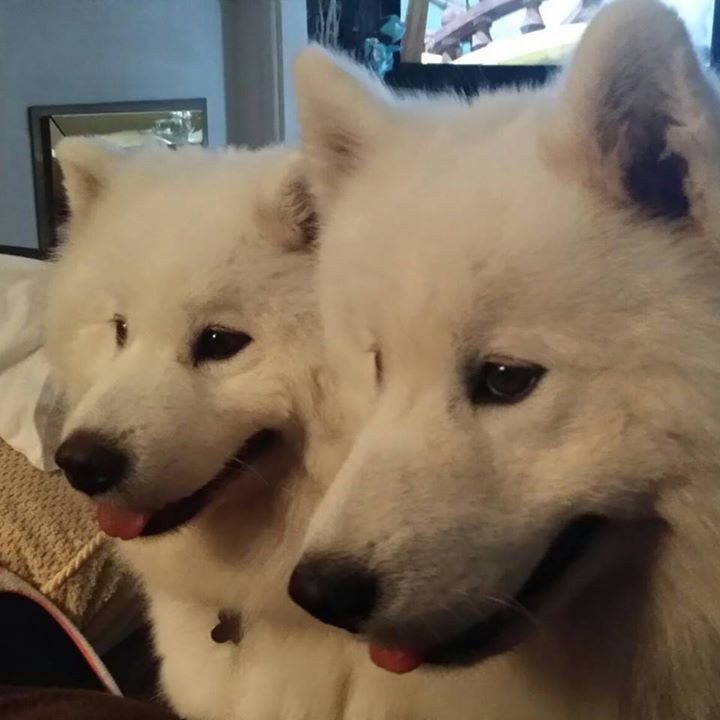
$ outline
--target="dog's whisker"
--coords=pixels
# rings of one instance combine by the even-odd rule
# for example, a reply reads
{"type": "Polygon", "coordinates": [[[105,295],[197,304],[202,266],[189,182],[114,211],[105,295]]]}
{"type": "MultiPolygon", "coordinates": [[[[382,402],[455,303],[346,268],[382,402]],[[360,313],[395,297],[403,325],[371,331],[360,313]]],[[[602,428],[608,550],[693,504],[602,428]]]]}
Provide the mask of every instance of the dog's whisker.
{"type": "Polygon", "coordinates": [[[269,486],[270,484],[269,480],[263,476],[255,466],[235,455],[228,463],[229,466],[247,471],[257,479],[261,481],[265,485],[269,486]]]}
{"type": "Polygon", "coordinates": [[[514,598],[505,599],[485,594],[483,599],[515,612],[527,619],[540,634],[544,634],[544,628],[537,616],[527,609],[524,605],[514,598]]]}

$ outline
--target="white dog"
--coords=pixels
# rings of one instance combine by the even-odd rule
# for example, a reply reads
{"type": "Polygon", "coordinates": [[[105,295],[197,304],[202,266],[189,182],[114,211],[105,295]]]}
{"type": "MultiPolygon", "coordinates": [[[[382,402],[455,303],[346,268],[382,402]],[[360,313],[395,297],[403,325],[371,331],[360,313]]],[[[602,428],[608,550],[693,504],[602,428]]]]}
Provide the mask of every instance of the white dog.
{"type": "Polygon", "coordinates": [[[621,0],[599,12],[560,83],[551,88],[487,94],[468,106],[449,100],[399,102],[346,64],[312,48],[302,56],[296,69],[304,147],[321,219],[320,299],[330,356],[345,381],[344,402],[366,420],[343,467],[316,514],[289,589],[296,600],[321,620],[364,634],[376,664],[399,673],[423,666],[474,665],[480,697],[469,717],[487,720],[706,720],[720,718],[720,482],[720,106],[679,19],[656,0],[621,0]],[[347,587],[364,599],[348,612],[347,587]]]}
{"type": "Polygon", "coordinates": [[[286,598],[284,588],[310,512],[321,490],[316,472],[333,454],[332,422],[323,412],[323,392],[311,281],[314,217],[290,151],[145,151],[125,155],[91,140],[66,140],[56,149],[65,175],[72,216],[67,239],[58,262],[48,304],[48,346],[57,376],[67,395],[69,413],[57,459],[74,486],[96,499],[100,526],[110,535],[129,540],[120,547],[143,579],[162,667],[163,688],[172,705],[185,716],[203,718],[262,717],[262,707],[282,708],[286,686],[292,688],[293,644],[286,639],[310,625],[286,598]],[[323,444],[323,461],[316,454],[316,444],[323,444]]]}
{"type": "Polygon", "coordinates": [[[286,589],[311,514],[342,460],[345,443],[343,424],[334,411],[333,384],[325,371],[313,296],[315,218],[296,158],[288,150],[210,152],[201,150],[118,152],[90,140],[65,140],[57,149],[69,193],[71,220],[49,296],[48,347],[57,379],[64,388],[70,409],[57,459],[73,484],[96,501],[100,526],[109,534],[126,540],[118,546],[140,577],[148,600],[165,697],[183,717],[204,720],[458,720],[475,717],[475,670],[463,670],[446,677],[430,670],[398,679],[372,665],[363,644],[342,631],[320,624],[289,601],[286,589]]]}

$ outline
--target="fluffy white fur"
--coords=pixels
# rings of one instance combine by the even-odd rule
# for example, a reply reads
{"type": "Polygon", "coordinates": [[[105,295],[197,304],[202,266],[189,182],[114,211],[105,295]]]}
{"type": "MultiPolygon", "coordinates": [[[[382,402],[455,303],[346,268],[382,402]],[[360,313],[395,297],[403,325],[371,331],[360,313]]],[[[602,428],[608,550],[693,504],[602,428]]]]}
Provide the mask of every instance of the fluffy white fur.
{"type": "Polygon", "coordinates": [[[371,641],[431,649],[489,614],[516,592],[560,528],[573,517],[594,512],[612,519],[603,539],[557,587],[538,618],[539,632],[511,652],[474,665],[476,701],[469,717],[491,720],[710,720],[720,715],[720,564],[715,549],[720,539],[720,256],[720,106],[677,16],[655,0],[619,0],[597,15],[562,80],[553,88],[483,95],[469,106],[449,98],[398,100],[344,60],[310,48],[298,61],[297,80],[304,149],[323,224],[319,278],[320,300],[329,357],[343,381],[340,396],[361,432],[313,520],[306,542],[307,557],[347,555],[377,575],[382,587],[380,603],[364,628],[371,641]],[[532,394],[516,406],[471,406],[462,369],[485,358],[509,358],[543,365],[548,371],[532,394]]]}
{"type": "Polygon", "coordinates": [[[247,437],[264,427],[279,428],[300,458],[288,474],[271,480],[263,472],[244,472],[191,524],[165,535],[119,543],[119,550],[138,574],[147,595],[165,696],[183,717],[201,720],[455,720],[475,717],[480,688],[471,669],[446,676],[429,671],[398,679],[371,665],[365,644],[338,630],[321,625],[293,605],[285,594],[289,573],[297,559],[308,518],[338,466],[345,446],[342,426],[333,408],[332,385],[324,368],[312,289],[313,253],[304,236],[308,214],[296,157],[288,151],[144,151],[127,155],[91,140],[65,140],[57,149],[66,179],[73,217],[55,269],[48,307],[48,348],[56,377],[66,391],[69,411],[63,437],[83,427],[121,438],[137,459],[133,476],[110,496],[114,502],[136,508],[155,508],[187,495],[210,479],[247,437]],[[231,360],[193,367],[189,351],[196,333],[214,323],[245,331],[255,340],[231,360]],[[212,642],[210,635],[221,611],[240,611],[244,635],[239,645],[212,642]],[[129,335],[125,347],[115,347],[114,314],[126,317],[129,335]]]}

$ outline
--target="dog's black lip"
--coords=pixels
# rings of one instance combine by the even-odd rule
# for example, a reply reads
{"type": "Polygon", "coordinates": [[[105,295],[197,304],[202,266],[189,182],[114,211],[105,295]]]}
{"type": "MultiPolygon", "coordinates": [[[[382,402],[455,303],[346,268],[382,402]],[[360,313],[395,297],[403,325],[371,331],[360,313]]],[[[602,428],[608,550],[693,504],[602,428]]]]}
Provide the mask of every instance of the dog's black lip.
{"type": "Polygon", "coordinates": [[[191,521],[206,507],[209,502],[230,480],[238,471],[240,465],[249,465],[268,452],[281,440],[280,431],[269,429],[262,429],[250,437],[231,457],[217,474],[207,483],[189,496],[168,504],[152,514],[141,533],[141,537],[150,537],[160,535],[181,527],[191,521]]]}
{"type": "Polygon", "coordinates": [[[576,518],[566,525],[553,541],[514,599],[515,607],[509,606],[498,611],[484,620],[473,625],[449,641],[431,648],[424,655],[425,664],[443,666],[459,666],[472,664],[488,657],[508,651],[524,639],[534,628],[530,615],[541,604],[553,587],[586,553],[599,533],[609,522],[605,516],[584,515],[576,518]],[[519,606],[528,612],[519,612],[519,606]]]}

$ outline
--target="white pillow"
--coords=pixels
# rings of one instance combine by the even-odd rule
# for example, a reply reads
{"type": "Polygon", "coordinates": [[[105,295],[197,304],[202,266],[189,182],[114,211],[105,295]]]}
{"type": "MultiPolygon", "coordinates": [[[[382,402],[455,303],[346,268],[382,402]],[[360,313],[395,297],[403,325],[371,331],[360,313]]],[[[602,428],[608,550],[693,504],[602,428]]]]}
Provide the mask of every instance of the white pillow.
{"type": "Polygon", "coordinates": [[[42,261],[8,255],[0,255],[0,438],[27,457],[32,464],[43,470],[56,469],[52,456],[61,422],[61,405],[59,395],[51,384],[49,368],[43,349],[43,323],[45,290],[49,265],[42,261]]]}

